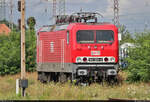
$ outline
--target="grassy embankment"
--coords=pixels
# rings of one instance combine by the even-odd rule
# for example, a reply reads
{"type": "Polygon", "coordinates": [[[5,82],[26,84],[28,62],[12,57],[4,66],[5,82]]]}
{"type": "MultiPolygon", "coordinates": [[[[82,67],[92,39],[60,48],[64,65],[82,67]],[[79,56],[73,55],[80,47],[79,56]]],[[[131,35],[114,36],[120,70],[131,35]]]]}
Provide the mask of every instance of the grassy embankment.
{"type": "MultiPolygon", "coordinates": [[[[123,80],[123,84],[118,86],[109,86],[105,84],[103,86],[99,84],[93,84],[90,86],[83,87],[81,86],[76,86],[69,83],[64,84],[56,83],[43,84],[38,81],[37,80],[37,74],[35,73],[28,73],[27,76],[29,80],[29,86],[26,91],[27,93],[26,97],[21,97],[21,95],[16,95],[15,92],[15,80],[21,76],[19,75],[10,75],[2,77],[0,77],[0,100],[6,100],[4,99],[11,100],[18,100],[22,99],[33,100],[75,100],[73,99],[80,100],[102,100],[106,100],[110,98],[116,98],[131,99],[150,100],[150,84],[148,83],[138,83],[130,84],[124,81],[123,80]]],[[[121,77],[122,75],[124,79],[126,78],[126,74],[121,72],[121,77]]]]}

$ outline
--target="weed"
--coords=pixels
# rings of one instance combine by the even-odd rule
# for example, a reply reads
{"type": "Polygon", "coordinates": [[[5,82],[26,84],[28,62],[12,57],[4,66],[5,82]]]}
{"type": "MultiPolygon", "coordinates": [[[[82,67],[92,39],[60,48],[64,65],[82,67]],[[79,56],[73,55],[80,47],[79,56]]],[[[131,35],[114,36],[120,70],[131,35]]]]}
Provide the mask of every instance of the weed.
{"type": "MultiPolygon", "coordinates": [[[[15,93],[15,82],[19,75],[9,75],[2,77],[0,77],[1,82],[0,83],[0,100],[44,100],[101,100],[106,100],[110,98],[118,98],[135,99],[146,100],[150,99],[150,84],[148,83],[144,83],[140,82],[136,83],[130,83],[130,84],[124,81],[123,82],[121,85],[116,85],[110,86],[106,83],[104,81],[103,85],[101,84],[94,83],[89,86],[80,86],[74,85],[68,82],[63,84],[51,82],[46,84],[43,84],[37,80],[37,76],[36,72],[34,73],[27,73],[27,77],[29,80],[29,86],[26,90],[27,95],[24,97],[21,96],[21,94],[17,95],[15,93]]],[[[126,75],[126,73],[125,72],[121,72],[120,75],[125,81],[126,75]]]]}

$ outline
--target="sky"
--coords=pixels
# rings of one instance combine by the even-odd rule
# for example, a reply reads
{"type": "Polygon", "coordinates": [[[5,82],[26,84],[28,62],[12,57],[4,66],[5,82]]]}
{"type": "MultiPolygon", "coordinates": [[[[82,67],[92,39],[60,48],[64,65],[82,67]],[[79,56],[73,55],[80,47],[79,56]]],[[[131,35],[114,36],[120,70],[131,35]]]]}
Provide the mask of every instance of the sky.
{"type": "MultiPolygon", "coordinates": [[[[119,16],[120,16],[119,20],[121,25],[125,25],[130,32],[141,32],[145,30],[143,29],[150,29],[150,0],[119,0],[119,16]]],[[[79,12],[82,8],[82,11],[86,11],[97,12],[101,13],[103,16],[103,18],[100,18],[99,21],[102,22],[109,22],[113,23],[113,0],[66,0],[66,14],[71,14],[77,12],[79,12]]],[[[26,0],[26,19],[31,16],[35,17],[36,21],[37,21],[36,28],[37,29],[44,25],[49,25],[53,23],[52,18],[52,0],[26,0]]],[[[13,0],[13,20],[16,24],[18,22],[16,21],[20,18],[20,14],[17,10],[17,0],[13,0]]],[[[10,13],[9,4],[10,0],[6,0],[8,6],[7,11],[7,17],[6,17],[9,21],[10,17],[10,13]]]]}

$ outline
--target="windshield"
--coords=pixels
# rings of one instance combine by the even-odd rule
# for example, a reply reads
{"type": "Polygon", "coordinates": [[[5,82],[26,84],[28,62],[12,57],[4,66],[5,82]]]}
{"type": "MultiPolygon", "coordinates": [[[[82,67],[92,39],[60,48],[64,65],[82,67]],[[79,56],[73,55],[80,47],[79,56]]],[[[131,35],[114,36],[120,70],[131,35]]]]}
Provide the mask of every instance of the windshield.
{"type": "Polygon", "coordinates": [[[112,43],[114,40],[114,32],[111,30],[79,30],[77,33],[77,42],[80,43],[112,43]]]}
{"type": "Polygon", "coordinates": [[[80,43],[94,43],[94,31],[90,30],[79,30],[77,33],[77,42],[80,43]]]}
{"type": "Polygon", "coordinates": [[[114,35],[113,31],[109,30],[97,30],[96,33],[96,42],[98,43],[102,43],[113,42],[114,40],[114,35]]]}

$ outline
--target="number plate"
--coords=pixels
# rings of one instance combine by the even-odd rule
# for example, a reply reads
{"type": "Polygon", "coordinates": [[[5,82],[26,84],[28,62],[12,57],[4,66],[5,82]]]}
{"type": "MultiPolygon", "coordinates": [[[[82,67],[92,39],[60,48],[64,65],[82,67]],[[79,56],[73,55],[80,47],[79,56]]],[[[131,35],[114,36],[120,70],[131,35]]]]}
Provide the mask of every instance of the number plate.
{"type": "Polygon", "coordinates": [[[91,51],[91,55],[100,55],[100,51],[91,51]]]}

